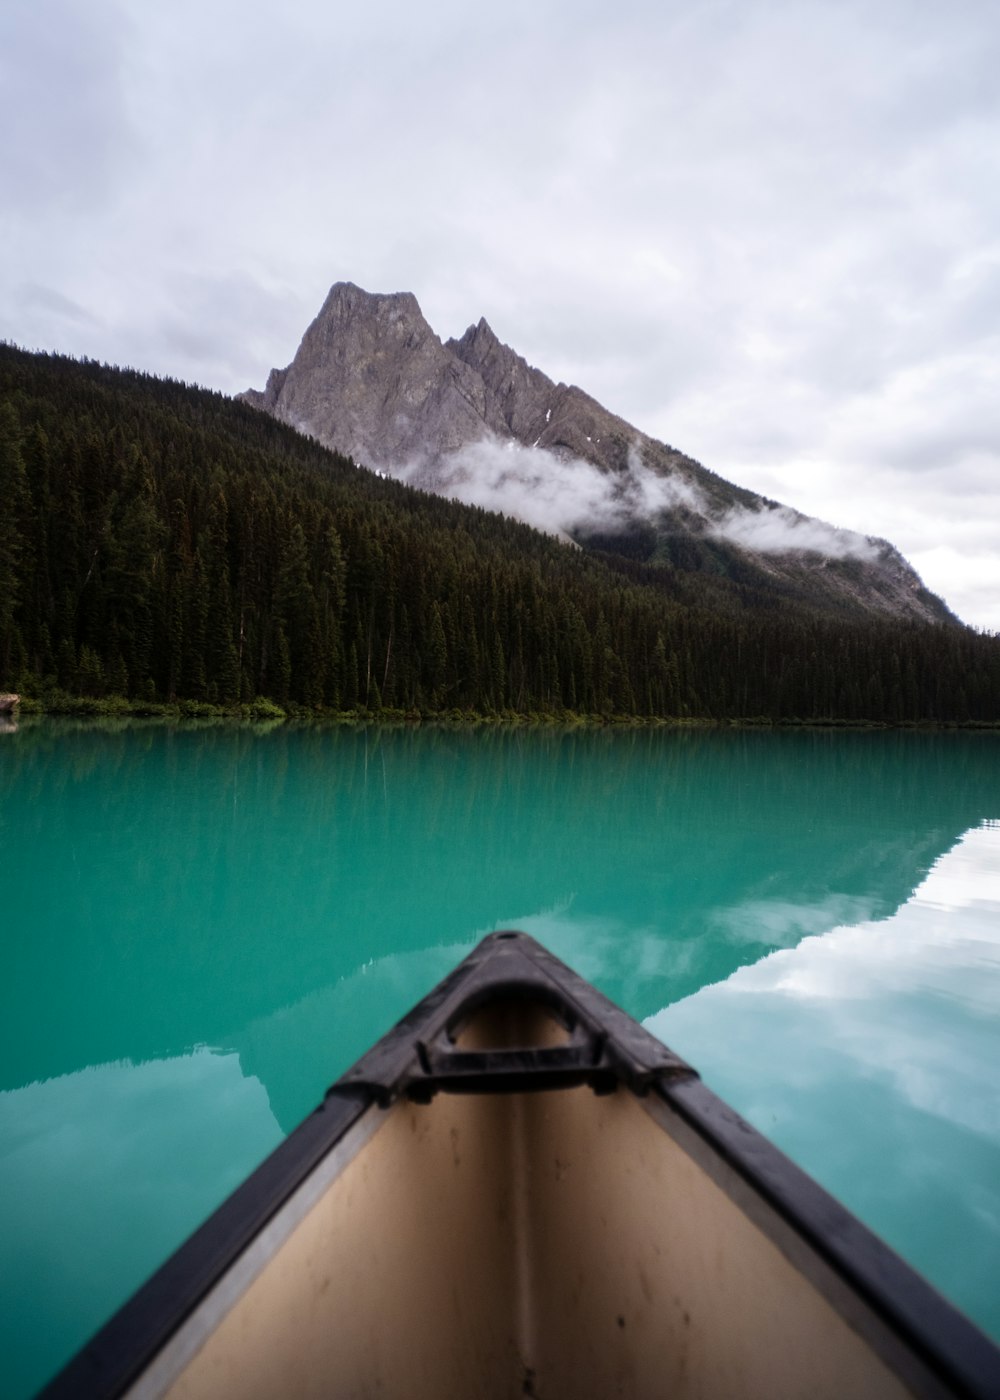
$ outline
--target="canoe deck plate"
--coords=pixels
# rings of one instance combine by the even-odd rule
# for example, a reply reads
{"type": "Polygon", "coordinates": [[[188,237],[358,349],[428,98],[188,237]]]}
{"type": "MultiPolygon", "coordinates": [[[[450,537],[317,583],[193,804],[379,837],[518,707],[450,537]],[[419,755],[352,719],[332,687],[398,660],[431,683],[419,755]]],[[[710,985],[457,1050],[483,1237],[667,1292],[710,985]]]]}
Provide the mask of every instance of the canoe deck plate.
{"type": "Polygon", "coordinates": [[[608,1093],[623,1085],[641,1097],[655,1081],[697,1079],[694,1069],[526,934],[504,931],[489,936],[419,1005],[419,1018],[410,1013],[328,1091],[340,1095],[366,1090],[385,1108],[401,1097],[427,1103],[438,1091],[466,1093],[519,1092],[589,1085],[596,1093],[608,1093]],[[457,1037],[474,1017],[495,1006],[539,1005],[569,1034],[564,1043],[548,1046],[529,1045],[479,1049],[458,1048],[457,1037]]]}

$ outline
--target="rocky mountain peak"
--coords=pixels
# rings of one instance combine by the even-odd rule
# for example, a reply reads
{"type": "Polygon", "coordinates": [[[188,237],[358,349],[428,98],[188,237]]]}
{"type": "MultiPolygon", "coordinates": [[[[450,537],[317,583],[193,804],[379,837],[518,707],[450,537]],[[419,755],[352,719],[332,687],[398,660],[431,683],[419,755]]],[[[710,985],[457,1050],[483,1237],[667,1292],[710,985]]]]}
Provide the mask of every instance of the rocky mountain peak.
{"type": "Polygon", "coordinates": [[[376,325],[391,334],[402,334],[411,328],[432,333],[423,316],[415,296],[409,292],[383,293],[369,293],[350,282],[338,282],[332,286],[314,324],[329,324],[342,325],[359,317],[376,325]]]}
{"type": "Polygon", "coordinates": [[[483,316],[477,324],[469,326],[460,339],[449,340],[446,344],[456,354],[468,364],[481,363],[499,348],[504,348],[487,321],[483,316]]]}
{"type": "Polygon", "coordinates": [[[244,399],[364,464],[428,489],[511,514],[555,533],[673,568],[722,574],[756,595],[838,611],[845,609],[940,621],[951,617],[892,546],[803,516],[720,478],[692,459],[640,432],[576,387],[554,382],[499,339],[484,317],[444,344],[425,319],[413,293],[372,294],[347,281],[334,284],[288,368],[272,370],[263,391],[247,390],[244,399]]]}
{"type": "Polygon", "coordinates": [[[454,450],[483,432],[483,392],[475,374],[446,349],[424,318],[414,294],[405,292],[387,294],[369,293],[349,282],[335,283],[316,318],[308,328],[290,366],[272,373],[263,394],[247,391],[246,400],[319,439],[322,443],[381,470],[398,471],[426,458],[428,440],[444,451],[454,450]]]}

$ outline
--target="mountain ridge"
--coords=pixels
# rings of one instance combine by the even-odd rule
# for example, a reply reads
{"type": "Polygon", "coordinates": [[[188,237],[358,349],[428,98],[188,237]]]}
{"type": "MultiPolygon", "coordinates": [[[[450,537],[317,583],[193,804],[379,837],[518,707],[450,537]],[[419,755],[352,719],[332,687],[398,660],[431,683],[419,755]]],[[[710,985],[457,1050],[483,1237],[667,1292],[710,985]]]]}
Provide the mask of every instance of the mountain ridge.
{"type": "Polygon", "coordinates": [[[900,553],[886,541],[837,529],[726,480],[686,454],[645,434],[576,386],[554,381],[500,340],[484,317],[459,336],[443,342],[428,324],[412,292],[370,293],[349,282],[335,282],[287,368],[271,370],[264,390],[237,396],[362,464],[426,490],[510,514],[578,544],[689,572],[714,573],[812,609],[946,623],[957,622],[944,603],[929,591],[900,553]]]}
{"type": "Polygon", "coordinates": [[[801,723],[998,723],[1000,643],[969,628],[903,623],[878,615],[824,615],[775,590],[765,597],[754,580],[575,548],[517,521],[376,475],[274,418],[217,393],[142,373],[0,347],[0,590],[0,688],[44,705],[182,706],[260,707],[264,712],[423,717],[588,717],[599,720],[801,723]]]}

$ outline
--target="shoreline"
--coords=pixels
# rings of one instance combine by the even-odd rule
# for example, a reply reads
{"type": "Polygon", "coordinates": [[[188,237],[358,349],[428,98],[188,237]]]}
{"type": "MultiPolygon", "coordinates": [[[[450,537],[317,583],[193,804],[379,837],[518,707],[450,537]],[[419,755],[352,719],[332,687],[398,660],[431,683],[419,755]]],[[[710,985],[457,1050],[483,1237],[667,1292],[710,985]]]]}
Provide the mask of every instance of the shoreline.
{"type": "Polygon", "coordinates": [[[293,705],[283,707],[265,698],[239,705],[221,705],[191,700],[164,702],[132,700],[121,697],[60,697],[42,700],[23,695],[17,710],[5,718],[13,722],[40,716],[103,719],[146,719],[167,722],[204,721],[317,727],[390,728],[444,727],[466,729],[675,729],[826,730],[931,732],[1000,732],[1000,721],[921,720],[893,722],[830,717],[812,719],[753,717],[718,718],[697,716],[592,715],[566,711],[530,713],[508,712],[489,714],[459,710],[414,712],[388,709],[343,711],[307,709],[293,705]]]}

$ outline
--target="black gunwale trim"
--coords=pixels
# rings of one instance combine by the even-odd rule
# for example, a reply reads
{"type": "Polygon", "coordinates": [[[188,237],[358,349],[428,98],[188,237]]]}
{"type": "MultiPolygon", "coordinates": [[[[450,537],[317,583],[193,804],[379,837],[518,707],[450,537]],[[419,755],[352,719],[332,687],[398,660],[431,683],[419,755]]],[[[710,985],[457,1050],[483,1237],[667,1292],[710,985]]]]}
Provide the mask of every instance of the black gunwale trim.
{"type": "Polygon", "coordinates": [[[371,1096],[359,1093],[350,1097],[329,1098],[308,1116],[131,1297],[38,1394],[38,1400],[108,1400],[121,1395],[133,1384],[251,1243],[326,1156],[372,1106],[371,1096]]]}
{"type": "Polygon", "coordinates": [[[997,1400],[1000,1395],[1000,1348],[849,1210],[699,1080],[658,1085],[655,1094],[705,1144],[707,1155],[739,1178],[761,1205],[748,1209],[747,1199],[721,1186],[784,1253],[782,1231],[768,1227],[774,1219],[785,1226],[802,1248],[794,1251],[793,1264],[818,1287],[849,1324],[877,1345],[879,1325],[899,1344],[889,1352],[879,1347],[887,1363],[906,1384],[928,1375],[947,1394],[975,1400],[997,1400]],[[824,1287],[823,1271],[829,1271],[859,1308],[846,1309],[824,1287]],[[865,1325],[865,1313],[877,1322],[875,1328],[865,1325]]]}
{"type": "MultiPolygon", "coordinates": [[[[39,1394],[38,1400],[111,1400],[132,1385],[291,1196],[376,1102],[385,1108],[402,1097],[425,1102],[437,1092],[513,1092],[588,1084],[600,1093],[620,1085],[663,1104],[700,1140],[708,1157],[733,1173],[760,1207],[747,1213],[764,1232],[775,1219],[803,1245],[803,1257],[794,1260],[808,1278],[810,1257],[828,1270],[947,1394],[974,1400],[996,1400],[1000,1393],[1000,1349],[826,1191],[699,1081],[696,1072],[627,1014],[528,935],[507,930],[487,937],[329,1089],[323,1102],[172,1255],[39,1394]],[[541,1003],[571,1030],[570,1054],[544,1056],[536,1047],[471,1053],[454,1050],[454,1033],[471,1011],[497,999],[541,1003]]],[[[747,1200],[729,1194],[745,1212],[747,1200]]],[[[910,1379],[887,1357],[905,1383],[910,1379]]],[[[858,1318],[842,1313],[853,1327],[858,1318]]]]}

